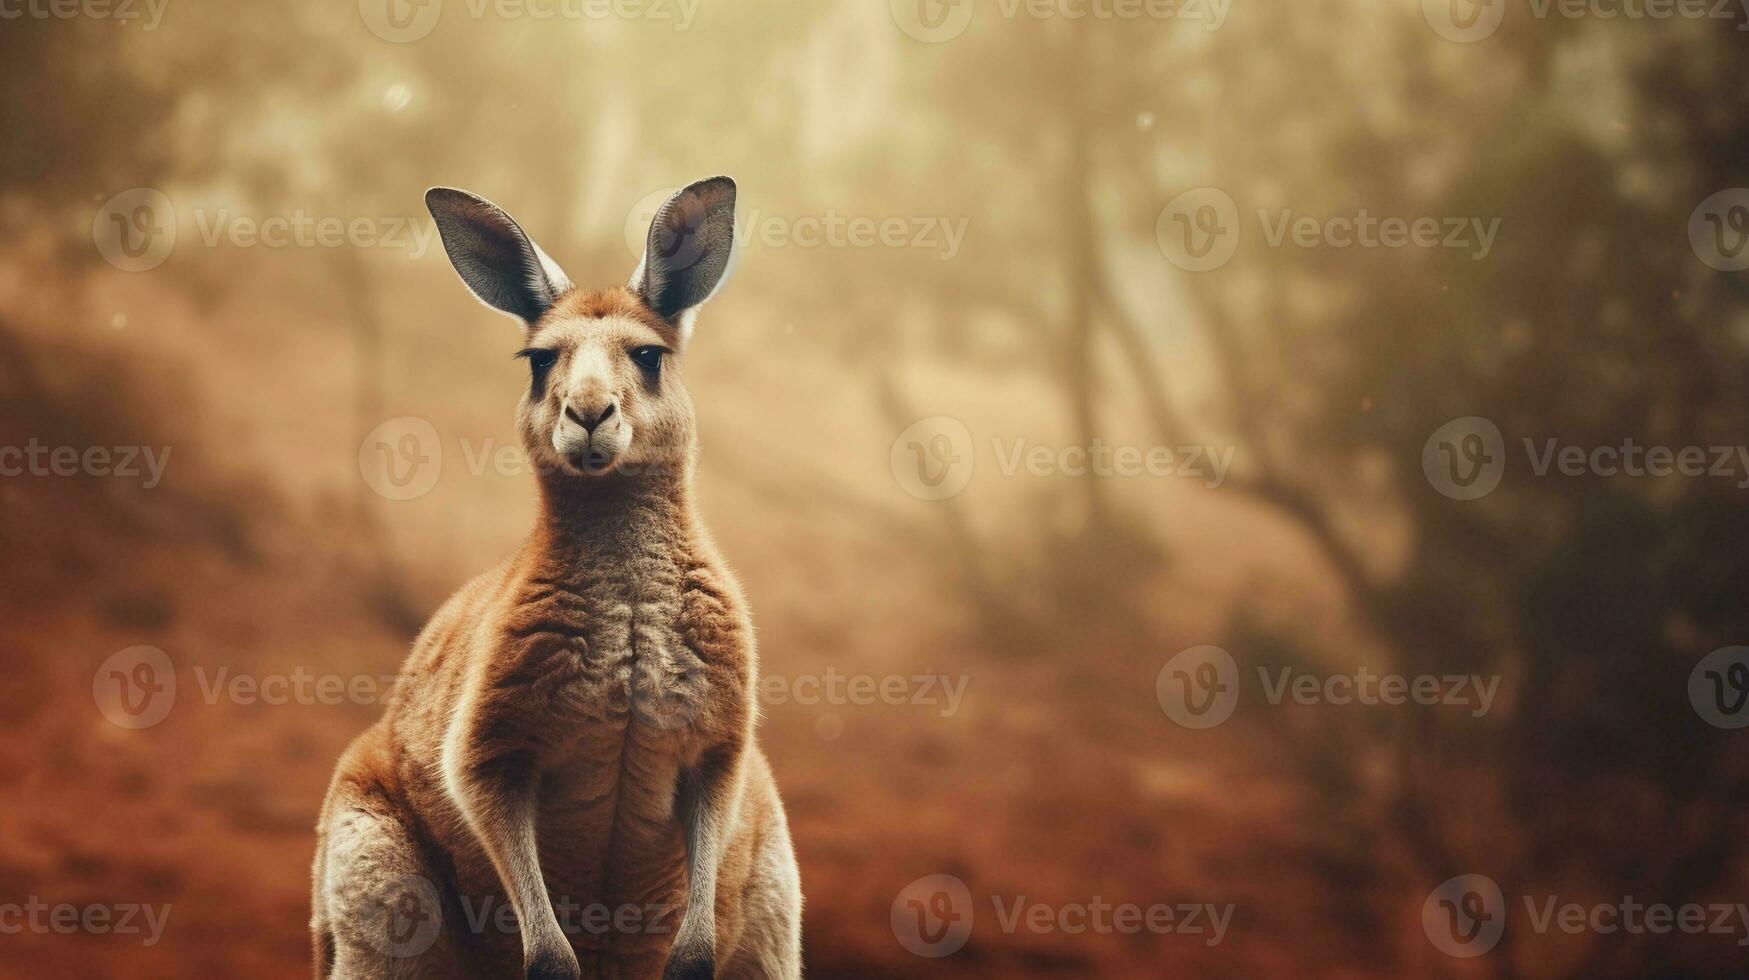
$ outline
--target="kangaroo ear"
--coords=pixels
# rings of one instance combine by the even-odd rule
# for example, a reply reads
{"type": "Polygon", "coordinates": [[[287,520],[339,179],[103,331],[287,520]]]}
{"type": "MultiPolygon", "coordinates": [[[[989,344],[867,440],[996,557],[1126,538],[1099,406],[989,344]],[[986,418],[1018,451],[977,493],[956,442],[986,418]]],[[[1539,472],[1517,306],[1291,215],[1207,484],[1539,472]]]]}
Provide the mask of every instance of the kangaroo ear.
{"type": "Polygon", "coordinates": [[[433,186],[425,195],[426,204],[434,218],[446,252],[464,283],[481,302],[531,325],[572,285],[558,265],[541,250],[506,212],[486,199],[458,189],[433,186]]]}
{"type": "Polygon", "coordinates": [[[725,175],[701,180],[679,190],[655,213],[647,237],[645,254],[629,285],[654,311],[665,318],[678,319],[708,299],[725,278],[733,247],[736,184],[725,175]]]}

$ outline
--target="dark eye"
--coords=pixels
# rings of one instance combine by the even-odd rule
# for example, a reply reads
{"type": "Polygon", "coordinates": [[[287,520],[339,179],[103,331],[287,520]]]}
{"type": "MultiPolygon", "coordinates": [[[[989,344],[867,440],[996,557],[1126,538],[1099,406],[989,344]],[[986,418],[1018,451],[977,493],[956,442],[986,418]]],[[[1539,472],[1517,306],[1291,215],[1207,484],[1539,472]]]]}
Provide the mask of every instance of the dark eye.
{"type": "Polygon", "coordinates": [[[667,349],[659,346],[648,345],[635,348],[630,351],[630,356],[643,370],[653,373],[660,370],[662,354],[668,353],[667,349]]]}
{"type": "Polygon", "coordinates": [[[548,370],[555,364],[558,357],[558,352],[554,350],[537,348],[530,348],[518,352],[516,356],[527,360],[530,365],[534,382],[539,384],[548,370]]]}

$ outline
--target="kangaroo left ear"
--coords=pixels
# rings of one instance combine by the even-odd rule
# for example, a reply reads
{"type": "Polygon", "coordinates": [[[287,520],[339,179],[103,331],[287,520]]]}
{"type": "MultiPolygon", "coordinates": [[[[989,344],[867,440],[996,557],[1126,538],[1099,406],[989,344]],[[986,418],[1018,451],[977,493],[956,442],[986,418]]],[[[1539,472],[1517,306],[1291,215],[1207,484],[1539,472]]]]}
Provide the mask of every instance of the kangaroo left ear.
{"type": "Polygon", "coordinates": [[[426,202],[438,228],[445,249],[459,275],[475,297],[487,305],[521,320],[529,327],[572,285],[564,273],[506,212],[488,200],[459,189],[435,187],[427,191],[426,202]]]}
{"type": "Polygon", "coordinates": [[[648,232],[643,259],[628,285],[660,316],[681,322],[683,334],[689,332],[688,313],[707,300],[724,281],[732,253],[736,188],[734,181],[723,175],[696,182],[676,192],[655,214],[648,232]]]}

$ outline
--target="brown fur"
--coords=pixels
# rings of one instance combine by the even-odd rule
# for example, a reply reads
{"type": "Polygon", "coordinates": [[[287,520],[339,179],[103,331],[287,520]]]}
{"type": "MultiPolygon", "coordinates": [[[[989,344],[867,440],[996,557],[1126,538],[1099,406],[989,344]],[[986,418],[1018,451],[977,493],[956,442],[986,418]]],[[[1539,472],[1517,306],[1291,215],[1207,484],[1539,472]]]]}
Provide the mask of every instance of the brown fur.
{"type": "Polygon", "coordinates": [[[355,741],[338,762],[318,828],[313,918],[317,978],[561,976],[636,978],[712,976],[727,977],[799,976],[799,894],[783,811],[767,761],[754,741],[756,651],[744,599],[695,512],[690,490],[695,449],[692,408],[672,353],[654,381],[626,353],[642,344],[679,348],[681,331],[628,289],[566,292],[529,330],[528,344],[559,352],[544,384],[531,384],[517,417],[526,449],[539,474],[542,507],[535,527],[515,556],[464,586],[439,609],[417,639],[384,717],[355,741]],[[613,405],[591,445],[619,445],[610,470],[585,474],[557,445],[567,410],[595,413],[613,405]],[[416,929],[383,912],[384,903],[442,921],[434,938],[396,945],[416,929]],[[715,893],[708,912],[676,949],[690,899],[715,893]],[[500,927],[498,909],[508,901],[519,913],[508,929],[500,927]],[[518,850],[538,854],[538,868],[519,869],[518,850]],[[533,882],[534,893],[518,896],[519,881],[533,882]]]}

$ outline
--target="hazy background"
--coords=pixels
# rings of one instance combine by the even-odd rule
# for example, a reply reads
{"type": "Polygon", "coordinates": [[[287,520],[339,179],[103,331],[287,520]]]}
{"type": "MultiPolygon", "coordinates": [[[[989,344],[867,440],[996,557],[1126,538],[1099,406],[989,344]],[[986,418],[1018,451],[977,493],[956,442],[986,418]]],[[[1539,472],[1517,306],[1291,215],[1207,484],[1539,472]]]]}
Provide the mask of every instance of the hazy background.
{"type": "Polygon", "coordinates": [[[0,903],[170,906],[160,941],[80,927],[0,934],[0,975],[41,978],[307,975],[308,864],[320,794],[344,744],[381,712],[374,697],[265,701],[231,685],[314,675],[375,684],[442,597],[517,543],[533,517],[533,485],[506,447],[525,375],[516,326],[466,295],[432,236],[420,195],[432,183],[466,187],[514,214],[580,284],[617,284],[658,193],[704,175],[731,174],[743,229],[731,283],[706,309],[684,368],[702,420],[702,510],[751,597],[767,674],[785,683],[900,677],[900,703],[770,699],[761,735],[785,794],[807,893],[806,961],[813,977],[1729,977],[1747,961],[1733,935],[1537,934],[1522,902],[1749,902],[1743,733],[1706,722],[1690,677],[1710,651],[1749,641],[1749,512],[1741,462],[1729,477],[1538,476],[1525,446],[1741,446],[1749,419],[1749,273],[1729,270],[1749,231],[1749,60],[1743,19],[1538,17],[1528,2],[1329,0],[1077,17],[1005,0],[486,5],[138,1],[0,18],[0,447],[152,447],[167,464],[154,482],[86,465],[0,477],[0,903]],[[1486,713],[1459,706],[1269,704],[1257,669],[1315,676],[1476,674],[1499,683],[1486,713]],[[1004,930],[994,908],[1203,902],[1234,907],[1225,936],[1004,930]],[[1078,475],[1007,464],[1017,448],[1210,446],[1232,469],[1209,475],[1078,475]],[[1501,887],[1506,937],[1490,953],[1449,957],[1431,941],[1433,888],[1457,875],[1485,875],[1501,887]],[[1466,247],[1270,242],[1283,217],[1431,217],[1473,229],[1466,247]],[[1230,721],[1202,731],[1178,724],[1168,667],[1180,650],[1220,646],[1236,664],[1242,695],[1230,721]],[[919,958],[893,910],[914,880],[939,873],[962,881],[971,940],[953,954],[919,958]],[[1506,462],[1497,489],[1474,501],[1438,487],[1442,452],[1506,462]],[[160,721],[118,714],[103,692],[142,675],[175,693],[160,721]],[[251,229],[326,218],[331,234],[258,241],[251,229]],[[1480,417],[1502,443],[1431,437],[1450,421],[1480,417]],[[965,696],[952,707],[913,675],[947,675],[965,696]]]}

